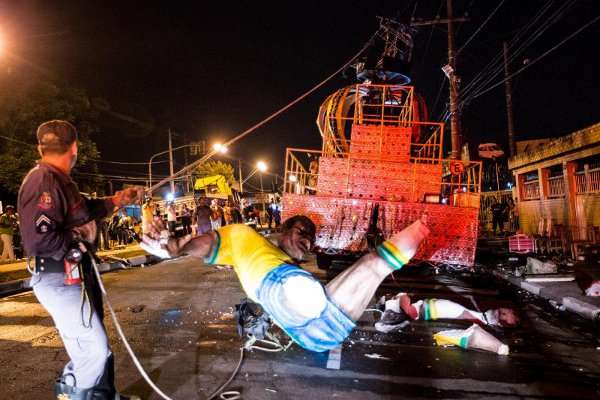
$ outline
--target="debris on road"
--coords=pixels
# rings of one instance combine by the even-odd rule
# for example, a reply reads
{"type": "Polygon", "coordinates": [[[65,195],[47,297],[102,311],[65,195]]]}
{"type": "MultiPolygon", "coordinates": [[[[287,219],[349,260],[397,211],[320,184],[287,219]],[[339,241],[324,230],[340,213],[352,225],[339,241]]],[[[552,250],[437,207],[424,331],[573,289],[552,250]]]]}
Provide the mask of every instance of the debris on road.
{"type": "Polygon", "coordinates": [[[128,310],[133,313],[138,313],[144,310],[145,306],[140,304],[141,305],[136,305],[128,307],[128,310]]]}
{"type": "Polygon", "coordinates": [[[509,347],[500,341],[492,335],[476,324],[474,324],[466,330],[448,330],[439,332],[433,335],[433,337],[437,345],[442,346],[457,346],[466,349],[476,349],[488,351],[496,353],[500,355],[508,355],[509,351],[509,347]]]}
{"type": "Polygon", "coordinates": [[[533,257],[527,257],[527,274],[553,274],[558,272],[558,268],[557,264],[552,261],[543,261],[533,257]]]}
{"type": "Polygon", "coordinates": [[[365,357],[372,359],[390,360],[392,360],[389,358],[376,353],[367,353],[369,354],[364,354],[365,357]]]}

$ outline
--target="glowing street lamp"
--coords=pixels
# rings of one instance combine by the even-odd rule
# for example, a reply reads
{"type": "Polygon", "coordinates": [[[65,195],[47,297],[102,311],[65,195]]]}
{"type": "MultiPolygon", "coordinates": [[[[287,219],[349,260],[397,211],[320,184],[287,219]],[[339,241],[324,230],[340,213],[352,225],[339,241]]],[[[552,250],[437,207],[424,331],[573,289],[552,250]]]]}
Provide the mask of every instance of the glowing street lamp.
{"type": "Polygon", "coordinates": [[[263,161],[258,161],[256,165],[256,168],[261,172],[266,172],[267,170],[267,164],[263,161]]]}
{"type": "Polygon", "coordinates": [[[228,149],[227,146],[226,146],[221,143],[217,143],[213,144],[213,150],[222,154],[223,154],[227,153],[228,149]]]}

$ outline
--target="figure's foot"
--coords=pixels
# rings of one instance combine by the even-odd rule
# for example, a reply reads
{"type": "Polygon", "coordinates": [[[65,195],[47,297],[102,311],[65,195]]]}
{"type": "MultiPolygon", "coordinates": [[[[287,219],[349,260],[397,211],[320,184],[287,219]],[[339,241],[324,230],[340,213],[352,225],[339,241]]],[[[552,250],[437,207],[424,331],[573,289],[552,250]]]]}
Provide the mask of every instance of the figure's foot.
{"type": "Polygon", "coordinates": [[[380,332],[387,333],[398,332],[400,331],[409,324],[408,317],[403,311],[397,312],[390,309],[387,309],[383,314],[380,320],[375,323],[375,329],[380,332]]]}
{"type": "Polygon", "coordinates": [[[400,293],[395,297],[397,297],[400,305],[401,310],[405,312],[412,320],[414,320],[418,319],[418,311],[416,307],[411,304],[411,300],[408,294],[404,293],[400,293]]]}
{"type": "Polygon", "coordinates": [[[394,235],[388,240],[395,245],[406,259],[411,259],[416,253],[421,242],[430,234],[430,230],[422,220],[427,218],[425,214],[422,218],[416,221],[400,232],[394,235]]]}

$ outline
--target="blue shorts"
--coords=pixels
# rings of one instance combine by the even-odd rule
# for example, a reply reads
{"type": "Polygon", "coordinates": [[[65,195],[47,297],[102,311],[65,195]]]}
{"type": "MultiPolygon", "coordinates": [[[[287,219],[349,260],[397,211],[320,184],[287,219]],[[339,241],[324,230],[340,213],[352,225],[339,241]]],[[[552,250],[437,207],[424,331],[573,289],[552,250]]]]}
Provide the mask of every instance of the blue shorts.
{"type": "Polygon", "coordinates": [[[350,333],[355,326],[355,322],[348,317],[334,304],[328,298],[323,290],[324,302],[324,307],[319,317],[311,318],[299,316],[297,312],[289,308],[280,300],[283,296],[283,285],[288,278],[300,276],[318,283],[316,279],[308,272],[296,266],[284,264],[269,272],[262,282],[257,292],[257,297],[262,306],[275,322],[279,326],[298,344],[305,349],[317,352],[327,351],[340,345],[350,333]]]}

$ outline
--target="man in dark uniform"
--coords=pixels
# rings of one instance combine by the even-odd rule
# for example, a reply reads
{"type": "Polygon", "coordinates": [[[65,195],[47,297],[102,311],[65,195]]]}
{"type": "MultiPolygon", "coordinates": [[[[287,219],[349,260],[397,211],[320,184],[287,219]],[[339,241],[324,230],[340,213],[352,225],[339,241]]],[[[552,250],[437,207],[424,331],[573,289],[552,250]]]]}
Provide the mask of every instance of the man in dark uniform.
{"type": "Polygon", "coordinates": [[[90,267],[89,259],[82,261],[85,289],[89,299],[82,307],[82,284],[68,285],[65,279],[65,257],[78,241],[93,243],[96,237],[96,220],[107,216],[114,208],[134,203],[143,196],[140,188],[130,188],[117,192],[114,196],[102,199],[87,200],[81,196],[76,184],[71,180],[70,173],[77,160],[77,133],[75,127],[66,121],[55,120],[41,124],[37,131],[38,149],[42,159],[26,176],[19,191],[18,210],[24,247],[28,257],[35,257],[35,265],[31,283],[36,297],[52,317],[61,336],[70,359],[55,387],[55,393],[58,399],[88,399],[92,400],[119,399],[129,399],[116,393],[114,385],[114,365],[105,329],[102,322],[103,312],[100,290],[90,267]]]}

